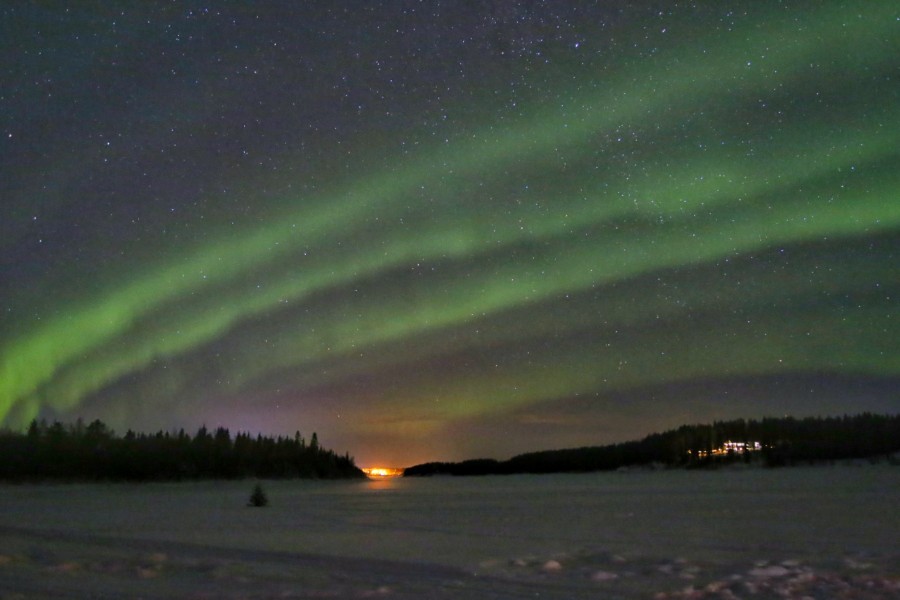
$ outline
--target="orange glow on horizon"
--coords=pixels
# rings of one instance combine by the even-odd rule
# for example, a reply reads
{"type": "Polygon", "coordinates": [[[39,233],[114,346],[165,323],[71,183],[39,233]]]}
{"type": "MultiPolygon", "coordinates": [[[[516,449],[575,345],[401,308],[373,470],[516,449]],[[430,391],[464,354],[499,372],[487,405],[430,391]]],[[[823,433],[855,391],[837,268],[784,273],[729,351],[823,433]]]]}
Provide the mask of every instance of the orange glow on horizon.
{"type": "Polygon", "coordinates": [[[397,477],[403,475],[403,469],[379,467],[371,467],[369,468],[362,468],[362,471],[366,473],[369,477],[375,478],[388,477],[397,477]]]}

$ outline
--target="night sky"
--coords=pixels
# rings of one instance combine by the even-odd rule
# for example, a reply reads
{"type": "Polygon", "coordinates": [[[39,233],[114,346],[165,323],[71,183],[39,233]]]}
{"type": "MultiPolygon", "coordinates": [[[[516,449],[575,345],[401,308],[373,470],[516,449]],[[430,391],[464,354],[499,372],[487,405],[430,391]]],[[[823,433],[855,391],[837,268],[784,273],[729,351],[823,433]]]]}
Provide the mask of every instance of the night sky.
{"type": "Polygon", "coordinates": [[[396,0],[380,2],[265,2],[4,3],[0,22],[0,421],[17,429],[34,418],[104,420],[118,432],[221,426],[266,434],[317,433],[324,446],[354,455],[360,465],[399,465],[620,441],[688,423],[728,418],[900,411],[900,8],[895,2],[721,2],[396,0]]]}

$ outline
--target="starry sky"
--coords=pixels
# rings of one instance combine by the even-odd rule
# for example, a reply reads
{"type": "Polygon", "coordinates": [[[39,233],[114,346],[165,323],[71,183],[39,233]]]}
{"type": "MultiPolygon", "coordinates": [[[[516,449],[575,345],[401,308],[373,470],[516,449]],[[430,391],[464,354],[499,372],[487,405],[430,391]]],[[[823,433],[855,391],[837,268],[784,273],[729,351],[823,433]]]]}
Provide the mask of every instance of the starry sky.
{"type": "Polygon", "coordinates": [[[900,67],[900,7],[890,2],[740,2],[465,0],[338,2],[7,3],[0,17],[0,423],[18,429],[34,418],[102,419],[119,432],[220,426],[268,434],[317,433],[324,446],[353,455],[362,466],[392,466],[621,441],[679,425],[725,418],[900,411],[900,67]]]}

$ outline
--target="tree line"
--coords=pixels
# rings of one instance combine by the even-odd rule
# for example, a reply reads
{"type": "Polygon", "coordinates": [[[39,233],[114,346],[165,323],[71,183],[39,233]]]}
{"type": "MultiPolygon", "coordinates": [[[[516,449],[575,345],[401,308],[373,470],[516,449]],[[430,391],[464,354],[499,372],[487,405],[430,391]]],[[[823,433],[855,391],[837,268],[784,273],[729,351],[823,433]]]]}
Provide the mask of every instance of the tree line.
{"type": "Polygon", "coordinates": [[[773,466],[781,466],[852,459],[874,459],[878,457],[888,457],[900,451],[900,415],[879,415],[864,413],[856,416],[806,418],[798,419],[793,417],[722,421],[711,424],[685,425],[674,430],[652,434],[640,440],[601,446],[535,452],[518,455],[508,460],[478,459],[454,463],[433,462],[405,468],[404,476],[417,476],[441,474],[471,475],[576,472],[600,471],[651,465],[694,468],[711,467],[740,462],[773,466]],[[759,450],[743,452],[729,449],[725,442],[739,442],[755,447],[754,442],[759,442],[759,450]]]}
{"type": "Polygon", "coordinates": [[[220,427],[212,431],[203,426],[192,436],[181,430],[176,433],[158,431],[154,434],[136,433],[130,430],[123,436],[118,436],[103,422],[96,420],[86,425],[80,420],[70,425],[34,420],[25,432],[0,431],[0,479],[10,481],[53,480],[81,480],[146,481],[200,479],[277,478],[335,478],[366,477],[348,454],[342,456],[321,447],[314,432],[308,443],[298,432],[292,437],[267,437],[239,432],[233,439],[228,429],[220,427]]]}

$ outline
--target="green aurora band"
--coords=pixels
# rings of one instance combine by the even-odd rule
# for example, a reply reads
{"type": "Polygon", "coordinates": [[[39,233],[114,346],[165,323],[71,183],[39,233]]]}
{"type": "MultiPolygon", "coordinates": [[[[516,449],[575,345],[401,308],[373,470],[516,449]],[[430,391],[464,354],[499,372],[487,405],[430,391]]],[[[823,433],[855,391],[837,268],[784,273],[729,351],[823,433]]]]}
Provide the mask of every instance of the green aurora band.
{"type": "Polygon", "coordinates": [[[239,231],[214,229],[183,256],[133,270],[106,290],[5,337],[0,353],[0,419],[20,427],[47,406],[65,413],[104,393],[125,403],[144,394],[233,395],[278,384],[302,394],[344,395],[386,412],[381,427],[426,429],[454,419],[580,394],[711,376],[813,371],[900,376],[900,333],[893,315],[899,288],[894,251],[900,231],[900,101],[895,80],[875,77],[896,71],[898,13],[889,3],[871,2],[848,9],[832,6],[767,23],[764,14],[727,38],[712,34],[589,81],[576,80],[558,102],[475,128],[421,153],[366,167],[368,174],[305,198],[288,197],[265,222],[239,231]],[[828,100],[821,109],[813,104],[820,93],[828,100]],[[207,389],[212,371],[218,387],[207,389]]]}

